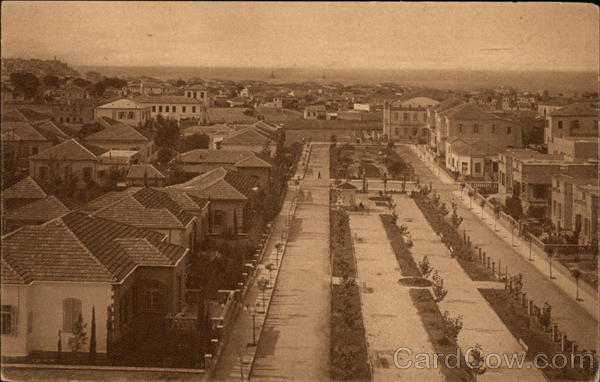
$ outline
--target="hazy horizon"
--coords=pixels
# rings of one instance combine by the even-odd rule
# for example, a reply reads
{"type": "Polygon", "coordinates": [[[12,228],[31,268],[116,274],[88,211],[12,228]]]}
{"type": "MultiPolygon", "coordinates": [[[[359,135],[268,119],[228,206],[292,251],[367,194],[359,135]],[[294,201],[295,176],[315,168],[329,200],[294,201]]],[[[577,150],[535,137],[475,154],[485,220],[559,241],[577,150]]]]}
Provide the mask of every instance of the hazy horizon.
{"type": "Polygon", "coordinates": [[[75,65],[74,68],[80,71],[94,70],[108,76],[127,77],[146,76],[164,80],[181,78],[187,80],[193,77],[198,77],[203,79],[258,80],[275,83],[305,82],[309,81],[318,82],[323,81],[322,76],[325,75],[325,82],[339,82],[345,84],[360,84],[390,82],[408,86],[447,89],[462,89],[469,90],[489,88],[503,85],[531,91],[540,90],[590,92],[597,91],[596,80],[596,72],[514,71],[429,69],[407,69],[403,70],[385,69],[341,69],[331,68],[324,70],[320,68],[283,68],[231,67],[171,66],[127,66],[75,65]],[[275,79],[269,77],[273,70],[275,79]]]}
{"type": "Polygon", "coordinates": [[[319,68],[399,70],[416,69],[537,71],[542,70],[588,72],[598,70],[598,7],[592,4],[562,3],[363,3],[200,2],[41,2],[2,2],[2,57],[13,57],[50,59],[57,56],[75,66],[96,65],[123,66],[301,68],[319,68]]]}

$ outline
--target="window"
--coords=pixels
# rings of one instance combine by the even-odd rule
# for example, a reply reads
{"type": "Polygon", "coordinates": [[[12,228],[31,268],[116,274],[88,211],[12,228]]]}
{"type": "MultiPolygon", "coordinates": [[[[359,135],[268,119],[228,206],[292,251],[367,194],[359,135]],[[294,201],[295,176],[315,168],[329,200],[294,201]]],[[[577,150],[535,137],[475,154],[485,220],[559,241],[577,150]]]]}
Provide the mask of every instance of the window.
{"type": "Polygon", "coordinates": [[[394,121],[398,121],[399,119],[399,114],[398,112],[394,112],[393,115],[393,119],[394,121]]]}
{"type": "Polygon", "coordinates": [[[72,333],[74,325],[78,319],[82,312],[81,305],[81,300],[74,298],[68,298],[63,300],[63,332],[72,333]]]}
{"type": "Polygon", "coordinates": [[[463,131],[463,126],[462,124],[458,124],[458,128],[460,133],[464,132],[463,131]]]}
{"type": "Polygon", "coordinates": [[[32,155],[34,155],[38,153],[39,152],[39,148],[37,146],[33,146],[32,149],[32,155]]]}
{"type": "Polygon", "coordinates": [[[193,92],[193,98],[196,99],[197,97],[197,92],[193,92]]]}
{"type": "Polygon", "coordinates": [[[90,167],[84,167],[83,169],[83,173],[84,179],[90,179],[92,175],[92,168],[90,167]]]}
{"type": "Polygon", "coordinates": [[[418,117],[418,115],[419,114],[415,113],[413,115],[413,121],[417,121],[418,117]]]}
{"type": "Polygon", "coordinates": [[[143,309],[147,312],[157,312],[161,311],[161,293],[158,282],[149,281],[145,286],[143,297],[144,305],[143,309]]]}
{"type": "Polygon", "coordinates": [[[475,171],[473,172],[477,173],[481,173],[481,163],[475,163],[475,171]]]}
{"type": "Polygon", "coordinates": [[[126,115],[126,113],[124,112],[119,112],[118,115],[118,119],[120,120],[125,119],[126,115]]]}
{"type": "Polygon", "coordinates": [[[168,114],[169,110],[170,110],[168,105],[166,105],[165,108],[165,112],[167,112],[168,114]]]}
{"type": "Polygon", "coordinates": [[[478,124],[474,124],[473,127],[473,133],[479,133],[479,126],[478,124]]]}
{"type": "Polygon", "coordinates": [[[562,129],[563,127],[563,121],[559,120],[557,123],[557,127],[558,129],[562,129]]]}
{"type": "Polygon", "coordinates": [[[16,334],[17,324],[17,309],[15,306],[7,305],[1,305],[1,335],[12,335],[16,334]]]}
{"type": "Polygon", "coordinates": [[[182,112],[185,113],[186,113],[186,106],[182,106],[182,112]]]}
{"type": "Polygon", "coordinates": [[[506,129],[506,134],[509,135],[512,133],[512,128],[511,126],[507,126],[506,129]]]}
{"type": "Polygon", "coordinates": [[[158,107],[158,111],[159,113],[163,111],[163,109],[162,105],[159,105],[158,107]]]}
{"type": "Polygon", "coordinates": [[[421,128],[421,133],[423,134],[420,134],[424,137],[427,136],[427,131],[424,127],[422,130],[421,128]]]}
{"type": "Polygon", "coordinates": [[[395,128],[395,136],[399,136],[400,134],[400,130],[399,128],[395,128]]]}
{"type": "Polygon", "coordinates": [[[496,126],[494,124],[491,126],[491,130],[492,134],[496,134],[496,126]]]}
{"type": "Polygon", "coordinates": [[[127,118],[130,120],[134,119],[135,117],[134,112],[128,112],[127,118]]]}
{"type": "Polygon", "coordinates": [[[192,113],[196,113],[196,106],[192,106],[192,113]]]}
{"type": "Polygon", "coordinates": [[[176,110],[176,106],[172,106],[172,112],[174,112],[175,114],[176,110]]]}
{"type": "Polygon", "coordinates": [[[156,112],[156,105],[153,105],[152,108],[152,112],[156,112]]]}
{"type": "Polygon", "coordinates": [[[407,113],[403,113],[403,117],[404,121],[408,121],[409,119],[409,114],[407,113]]]}

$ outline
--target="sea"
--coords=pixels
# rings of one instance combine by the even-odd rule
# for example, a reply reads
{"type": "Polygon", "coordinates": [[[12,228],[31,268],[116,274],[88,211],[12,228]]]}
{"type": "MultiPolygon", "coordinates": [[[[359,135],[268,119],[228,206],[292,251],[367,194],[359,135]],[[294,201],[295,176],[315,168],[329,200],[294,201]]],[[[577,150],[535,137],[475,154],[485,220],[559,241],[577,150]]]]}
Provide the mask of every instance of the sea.
{"type": "Polygon", "coordinates": [[[526,91],[547,90],[551,92],[598,92],[598,72],[543,71],[488,71],[484,70],[416,69],[395,70],[387,69],[331,69],[295,68],[263,68],[217,67],[151,66],[77,66],[76,69],[81,73],[92,70],[110,77],[132,77],[145,76],[163,80],[176,79],[188,80],[193,78],[206,80],[214,79],[240,81],[245,80],[259,80],[278,84],[308,82],[327,83],[341,83],[345,85],[360,84],[394,83],[403,86],[424,88],[477,90],[506,86],[526,91]]]}

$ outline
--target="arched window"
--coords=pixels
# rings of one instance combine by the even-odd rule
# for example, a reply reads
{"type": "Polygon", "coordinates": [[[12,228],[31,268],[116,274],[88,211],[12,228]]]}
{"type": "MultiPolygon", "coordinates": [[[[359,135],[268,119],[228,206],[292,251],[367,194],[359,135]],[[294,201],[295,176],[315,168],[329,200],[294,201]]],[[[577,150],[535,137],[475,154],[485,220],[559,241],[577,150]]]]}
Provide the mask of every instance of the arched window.
{"type": "Polygon", "coordinates": [[[63,300],[63,332],[72,333],[74,326],[82,312],[81,307],[81,300],[74,298],[68,298],[63,300]]]}

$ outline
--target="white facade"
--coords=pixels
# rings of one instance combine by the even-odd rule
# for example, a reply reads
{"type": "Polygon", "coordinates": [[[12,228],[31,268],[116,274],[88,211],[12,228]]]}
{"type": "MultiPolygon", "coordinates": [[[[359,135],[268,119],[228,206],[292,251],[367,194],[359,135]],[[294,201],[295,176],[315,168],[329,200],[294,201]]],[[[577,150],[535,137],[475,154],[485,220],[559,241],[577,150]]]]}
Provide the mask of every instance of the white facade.
{"type": "Polygon", "coordinates": [[[28,285],[16,284],[2,284],[1,292],[3,313],[8,306],[16,317],[11,317],[11,324],[16,325],[10,333],[1,335],[2,356],[11,357],[23,357],[34,351],[57,352],[59,335],[61,339],[63,352],[70,352],[69,339],[73,336],[69,331],[65,332],[65,320],[64,303],[65,299],[75,299],[81,302],[81,313],[84,321],[87,325],[86,330],[88,340],[84,348],[84,352],[89,351],[89,343],[91,335],[92,308],[95,307],[97,353],[106,353],[106,336],[107,308],[112,304],[112,285],[106,283],[60,282],[34,282],[28,285]]]}

